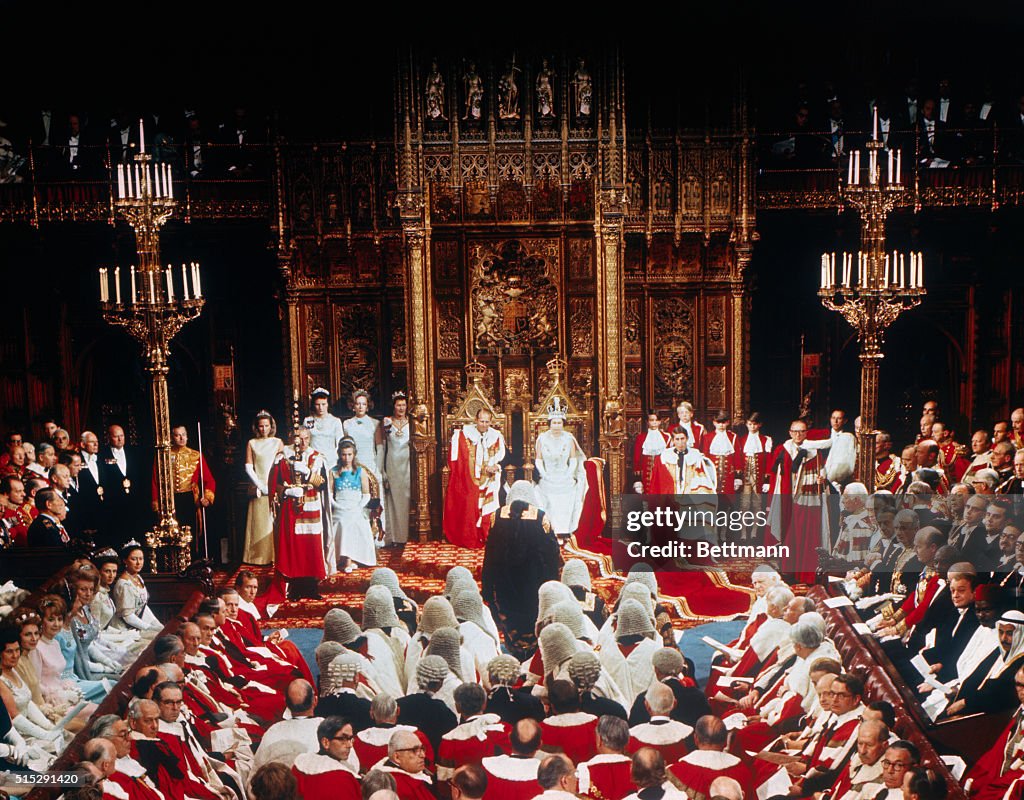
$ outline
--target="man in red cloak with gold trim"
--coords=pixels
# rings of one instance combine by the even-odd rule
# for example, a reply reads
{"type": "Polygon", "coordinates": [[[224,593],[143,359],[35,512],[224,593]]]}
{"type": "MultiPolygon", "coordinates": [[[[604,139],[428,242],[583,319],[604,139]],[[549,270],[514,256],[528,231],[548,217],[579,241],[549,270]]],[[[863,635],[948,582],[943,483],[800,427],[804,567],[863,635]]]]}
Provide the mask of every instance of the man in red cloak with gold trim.
{"type": "Polygon", "coordinates": [[[443,528],[446,538],[455,545],[470,548],[480,548],[484,546],[493,516],[500,506],[499,495],[501,464],[506,454],[505,441],[500,431],[492,427],[492,414],[487,408],[480,408],[476,414],[475,423],[465,425],[453,433],[449,458],[449,482],[444,505],[443,528]]]}

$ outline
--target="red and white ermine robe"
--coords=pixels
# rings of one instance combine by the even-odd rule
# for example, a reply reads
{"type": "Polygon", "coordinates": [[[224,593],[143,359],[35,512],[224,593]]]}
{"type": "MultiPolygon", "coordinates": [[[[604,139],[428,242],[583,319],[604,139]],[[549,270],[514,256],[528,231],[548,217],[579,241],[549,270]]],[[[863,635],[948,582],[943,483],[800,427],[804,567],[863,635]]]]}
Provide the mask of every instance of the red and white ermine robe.
{"type": "Polygon", "coordinates": [[[711,783],[720,776],[733,778],[738,781],[743,789],[745,797],[753,798],[751,769],[740,758],[728,752],[713,750],[697,750],[684,756],[675,763],[669,766],[669,771],[687,790],[691,797],[709,797],[711,783]]]}
{"type": "Polygon", "coordinates": [[[1020,796],[1021,779],[1024,778],[1024,707],[1020,707],[1016,712],[991,748],[986,752],[966,774],[964,786],[972,800],[1001,800],[1005,796],[1015,799],[1020,796]]]}
{"type": "Polygon", "coordinates": [[[257,618],[246,609],[239,608],[236,619],[228,618],[227,622],[231,625],[233,631],[237,631],[248,648],[256,648],[256,652],[262,655],[267,655],[264,649],[278,659],[282,659],[300,670],[307,681],[314,684],[311,673],[305,659],[294,643],[283,639],[276,642],[267,641],[264,637],[257,618]]]}
{"type": "Polygon", "coordinates": [[[360,782],[347,761],[340,761],[328,755],[316,753],[300,753],[296,758],[291,769],[293,775],[296,779],[299,796],[306,800],[361,800],[362,796],[360,782]]]}
{"type": "Polygon", "coordinates": [[[579,783],[578,794],[582,797],[607,800],[621,800],[635,791],[636,787],[631,778],[632,759],[626,755],[618,753],[605,753],[596,755],[590,760],[579,765],[577,771],[579,783]]]}
{"type": "Polygon", "coordinates": [[[328,517],[330,505],[326,495],[328,483],[324,457],[315,450],[306,449],[298,459],[308,471],[299,470],[293,457],[288,456],[280,458],[271,469],[268,482],[269,495],[280,499],[275,528],[276,573],[285,581],[303,578],[322,580],[329,574],[325,555],[329,549],[325,540],[331,529],[328,517]],[[288,496],[295,487],[302,490],[301,497],[288,496]]]}
{"type": "Polygon", "coordinates": [[[828,516],[823,487],[818,484],[825,460],[817,451],[807,448],[808,442],[798,446],[791,439],[775,448],[770,463],[771,482],[769,494],[767,542],[789,546],[788,556],[781,560],[782,571],[795,573],[797,582],[812,582],[818,565],[817,548],[832,548],[828,527],[828,516]]]}
{"type": "Polygon", "coordinates": [[[439,781],[447,781],[458,767],[471,763],[479,763],[485,758],[498,755],[510,748],[509,737],[511,726],[503,722],[497,714],[487,713],[469,718],[442,736],[437,758],[437,777],[439,781]]]}
{"type": "MultiPolygon", "coordinates": [[[[678,496],[709,495],[709,506],[716,505],[715,493],[717,482],[715,467],[711,460],[693,447],[681,452],[671,448],[664,451],[655,461],[650,491],[651,495],[674,495],[678,496]]],[[[663,527],[656,530],[652,528],[652,543],[662,545],[674,540],[685,539],[705,540],[713,536],[713,529],[705,527],[703,535],[698,527],[684,531],[677,531],[670,527],[663,527]]],[[[694,554],[688,559],[691,564],[701,563],[694,554]]]]}
{"type": "Polygon", "coordinates": [[[500,431],[491,427],[482,435],[474,424],[467,424],[453,434],[449,456],[449,482],[444,506],[443,529],[446,537],[451,543],[468,548],[482,548],[487,538],[493,515],[499,508],[500,469],[490,476],[484,472],[489,467],[499,467],[506,454],[505,441],[500,431]]]}
{"type": "Polygon", "coordinates": [[[671,437],[662,430],[649,428],[636,437],[634,444],[633,461],[633,469],[637,480],[641,482],[644,493],[649,493],[655,459],[666,449],[670,446],[671,437]]]}

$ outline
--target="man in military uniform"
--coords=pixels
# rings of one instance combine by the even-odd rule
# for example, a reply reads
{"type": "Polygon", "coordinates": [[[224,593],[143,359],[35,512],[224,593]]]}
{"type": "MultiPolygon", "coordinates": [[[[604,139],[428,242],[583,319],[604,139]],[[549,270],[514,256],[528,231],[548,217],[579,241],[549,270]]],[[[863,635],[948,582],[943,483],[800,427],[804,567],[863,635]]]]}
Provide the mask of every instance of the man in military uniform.
{"type": "MultiPolygon", "coordinates": [[[[199,510],[210,507],[215,499],[216,483],[207,463],[198,451],[188,447],[188,432],[184,425],[178,425],[171,429],[171,471],[174,494],[175,516],[180,526],[189,525],[194,532],[193,539],[197,546],[202,539],[204,515],[199,510]]],[[[156,470],[154,465],[153,480],[153,509],[157,509],[158,490],[156,470]]]]}
{"type": "Polygon", "coordinates": [[[21,479],[13,475],[5,475],[0,478],[0,523],[4,527],[0,532],[1,547],[8,546],[24,546],[27,542],[27,531],[35,516],[31,503],[26,502],[25,486],[21,479]]]}
{"type": "Polygon", "coordinates": [[[875,490],[887,490],[894,493],[898,487],[901,474],[901,459],[891,453],[892,443],[891,435],[887,431],[879,430],[876,434],[875,452],[876,462],[875,490]]]}
{"type": "Polygon", "coordinates": [[[966,450],[965,446],[955,441],[953,428],[945,423],[937,421],[932,426],[932,438],[939,445],[940,455],[939,462],[944,468],[951,484],[961,480],[969,465],[966,455],[966,450]]]}

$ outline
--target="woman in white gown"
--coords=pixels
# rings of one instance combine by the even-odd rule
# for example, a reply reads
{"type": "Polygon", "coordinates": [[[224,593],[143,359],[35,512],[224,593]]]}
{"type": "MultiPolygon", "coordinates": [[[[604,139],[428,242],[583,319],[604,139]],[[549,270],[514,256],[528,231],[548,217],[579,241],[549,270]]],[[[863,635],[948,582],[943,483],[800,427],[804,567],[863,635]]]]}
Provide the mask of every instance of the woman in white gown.
{"type": "Polygon", "coordinates": [[[402,544],[408,541],[411,494],[410,451],[410,420],[408,416],[408,400],[404,393],[398,392],[393,395],[393,415],[382,420],[386,444],[384,475],[386,493],[385,514],[388,522],[385,532],[387,544],[402,544]]]}
{"type": "Polygon", "coordinates": [[[331,500],[333,530],[332,535],[338,568],[350,573],[357,563],[364,566],[372,566],[376,564],[375,544],[366,509],[371,498],[368,476],[362,466],[356,464],[357,449],[355,443],[348,439],[343,439],[339,445],[337,465],[331,472],[332,487],[331,500]]]}
{"type": "Polygon", "coordinates": [[[115,616],[110,624],[114,629],[127,630],[137,630],[143,639],[152,639],[159,633],[163,625],[148,606],[148,591],[141,576],[144,565],[144,552],[140,544],[132,540],[122,549],[121,554],[124,569],[111,591],[115,606],[115,616]]]}
{"type": "Polygon", "coordinates": [[[555,534],[567,536],[575,531],[579,521],[587,488],[584,454],[575,437],[563,428],[567,412],[556,397],[548,411],[549,429],[538,436],[535,448],[534,463],[540,479],[537,489],[539,504],[545,512],[555,534]]]}
{"type": "Polygon", "coordinates": [[[249,501],[244,550],[242,558],[243,563],[264,565],[274,562],[273,521],[268,493],[269,473],[278,455],[283,452],[283,441],[276,437],[276,422],[268,412],[260,411],[256,416],[253,427],[254,436],[247,444],[245,470],[253,487],[254,494],[249,501]]]}
{"type": "Polygon", "coordinates": [[[19,675],[16,670],[21,654],[18,629],[13,626],[0,631],[0,697],[12,721],[12,729],[8,735],[8,741],[17,747],[26,748],[31,769],[45,771],[63,749],[65,742],[64,730],[54,726],[33,700],[31,687],[19,675]]]}

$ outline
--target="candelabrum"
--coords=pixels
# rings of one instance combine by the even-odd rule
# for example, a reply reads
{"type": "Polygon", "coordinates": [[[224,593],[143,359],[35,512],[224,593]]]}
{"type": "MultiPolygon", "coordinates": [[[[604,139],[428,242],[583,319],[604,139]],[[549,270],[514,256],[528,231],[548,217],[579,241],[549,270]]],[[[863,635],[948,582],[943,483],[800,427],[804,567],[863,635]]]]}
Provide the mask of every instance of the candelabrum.
{"type": "Polygon", "coordinates": [[[116,210],[135,231],[138,264],[123,272],[120,266],[99,269],[100,300],[104,319],[110,324],[122,327],[141,344],[146,369],[150,377],[150,393],[155,445],[156,508],[158,520],[153,530],[145,534],[153,572],[185,570],[191,562],[192,526],[179,524],[175,516],[173,479],[171,465],[170,419],[167,383],[169,344],[186,323],[198,317],[205,303],[198,264],[180,265],[180,281],[175,281],[176,270],[169,265],[162,267],[160,255],[160,228],[172,215],[177,205],[173,195],[172,176],[168,165],[154,162],[144,149],[144,131],[140,120],[140,148],[132,163],[118,165],[116,210]]]}
{"type": "Polygon", "coordinates": [[[839,188],[843,201],[858,211],[861,218],[861,250],[856,254],[842,252],[838,266],[835,252],[822,254],[819,296],[825,308],[839,312],[856,331],[860,345],[861,375],[860,409],[861,427],[858,436],[857,478],[873,492],[874,482],[879,370],[885,331],[902,312],[919,304],[926,293],[923,287],[923,256],[921,252],[886,252],[886,219],[908,190],[901,181],[901,153],[887,150],[886,180],[881,180],[880,157],[885,145],[877,138],[877,111],[873,139],[866,143],[867,173],[861,169],[861,150],[849,154],[847,182],[839,188]]]}

